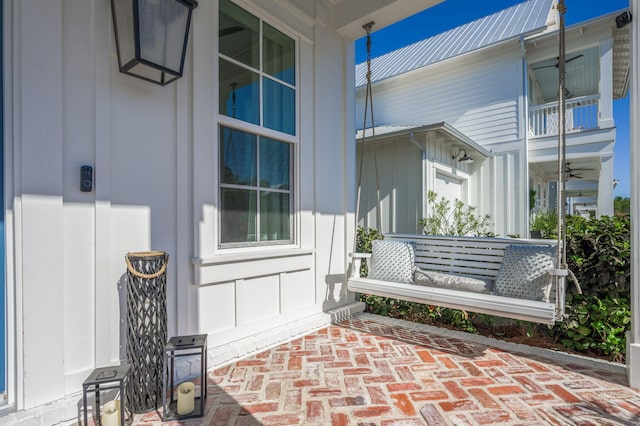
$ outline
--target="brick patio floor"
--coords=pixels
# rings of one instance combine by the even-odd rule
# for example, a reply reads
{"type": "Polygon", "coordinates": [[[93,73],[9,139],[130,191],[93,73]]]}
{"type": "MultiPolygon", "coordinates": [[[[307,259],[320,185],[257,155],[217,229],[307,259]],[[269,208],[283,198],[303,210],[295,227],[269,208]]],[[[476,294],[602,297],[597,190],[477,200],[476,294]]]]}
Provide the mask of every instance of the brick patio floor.
{"type": "MultiPolygon", "coordinates": [[[[573,361],[559,362],[519,352],[459,338],[460,334],[364,314],[306,335],[298,339],[209,372],[208,396],[205,416],[199,419],[163,424],[200,425],[377,425],[386,426],[443,425],[640,425],[640,392],[628,389],[622,369],[573,361]]],[[[162,424],[157,414],[153,412],[135,416],[135,426],[156,426],[162,424]]]]}

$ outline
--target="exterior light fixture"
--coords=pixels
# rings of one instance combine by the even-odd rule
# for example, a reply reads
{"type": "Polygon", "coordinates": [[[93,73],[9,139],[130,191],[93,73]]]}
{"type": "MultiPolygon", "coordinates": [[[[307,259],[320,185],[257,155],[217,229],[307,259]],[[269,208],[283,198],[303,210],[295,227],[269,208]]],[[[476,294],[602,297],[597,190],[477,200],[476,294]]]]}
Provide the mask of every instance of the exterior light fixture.
{"type": "Polygon", "coordinates": [[[630,11],[624,11],[615,18],[616,26],[619,29],[623,28],[627,25],[632,22],[632,15],[630,11]]]}
{"type": "Polygon", "coordinates": [[[118,57],[119,71],[163,86],[174,81],[182,76],[192,13],[197,4],[197,0],[111,0],[112,16],[118,57]]]}
{"type": "Polygon", "coordinates": [[[459,164],[460,163],[472,163],[474,162],[473,158],[469,157],[466,152],[465,150],[461,149],[451,158],[454,159],[458,159],[459,164]],[[463,154],[461,158],[457,158],[461,155],[459,154],[463,154]]]}

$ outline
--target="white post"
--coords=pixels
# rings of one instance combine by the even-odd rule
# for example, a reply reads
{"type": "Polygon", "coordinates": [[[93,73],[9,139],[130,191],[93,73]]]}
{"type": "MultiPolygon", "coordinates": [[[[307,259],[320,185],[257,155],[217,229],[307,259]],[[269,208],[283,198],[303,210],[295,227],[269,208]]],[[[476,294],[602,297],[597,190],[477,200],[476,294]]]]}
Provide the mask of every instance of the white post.
{"type": "Polygon", "coordinates": [[[598,199],[597,216],[600,217],[604,215],[609,216],[613,216],[614,212],[613,199],[613,188],[614,172],[613,174],[614,163],[613,156],[609,156],[601,158],[601,168],[598,186],[598,199]]]}
{"type": "Polygon", "coordinates": [[[640,259],[640,229],[638,221],[640,217],[640,94],[640,15],[640,0],[631,0],[631,5],[633,18],[632,25],[631,55],[632,59],[631,66],[632,75],[630,93],[631,165],[631,250],[631,331],[627,337],[627,370],[629,385],[633,388],[640,389],[640,277],[639,273],[640,259]]]}
{"type": "Polygon", "coordinates": [[[613,111],[613,38],[608,38],[601,41],[600,46],[601,55],[600,60],[600,95],[599,108],[598,127],[601,129],[606,128],[610,128],[614,126],[613,111]]]}

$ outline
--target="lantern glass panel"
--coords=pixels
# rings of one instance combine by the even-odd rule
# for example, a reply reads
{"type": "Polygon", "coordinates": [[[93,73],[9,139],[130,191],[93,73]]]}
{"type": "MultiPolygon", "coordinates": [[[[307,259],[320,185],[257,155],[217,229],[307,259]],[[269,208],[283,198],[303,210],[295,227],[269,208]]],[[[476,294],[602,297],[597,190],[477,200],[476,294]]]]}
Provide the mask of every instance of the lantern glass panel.
{"type": "Polygon", "coordinates": [[[181,74],[182,55],[188,28],[190,7],[185,4],[175,0],[138,0],[140,56],[142,60],[150,62],[168,70],[174,74],[181,74]]]}
{"type": "Polygon", "coordinates": [[[112,0],[112,10],[116,35],[117,48],[118,52],[118,57],[120,68],[124,67],[131,62],[135,60],[135,45],[133,8],[131,0],[112,0]]]}

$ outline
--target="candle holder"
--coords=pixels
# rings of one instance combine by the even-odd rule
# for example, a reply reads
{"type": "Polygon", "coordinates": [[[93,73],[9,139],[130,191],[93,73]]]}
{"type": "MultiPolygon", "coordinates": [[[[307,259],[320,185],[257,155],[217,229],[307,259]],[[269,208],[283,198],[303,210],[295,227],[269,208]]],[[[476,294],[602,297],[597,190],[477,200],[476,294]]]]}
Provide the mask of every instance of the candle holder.
{"type": "Polygon", "coordinates": [[[169,339],[164,349],[163,386],[163,410],[162,417],[163,421],[184,419],[203,416],[206,403],[207,391],[206,373],[207,369],[207,334],[200,335],[176,336],[169,339]]]}
{"type": "Polygon", "coordinates": [[[133,419],[125,405],[128,383],[127,376],[131,367],[127,364],[117,366],[96,368],[83,383],[83,426],[89,425],[88,420],[90,410],[94,425],[107,426],[118,426],[131,424],[133,419]]]}

